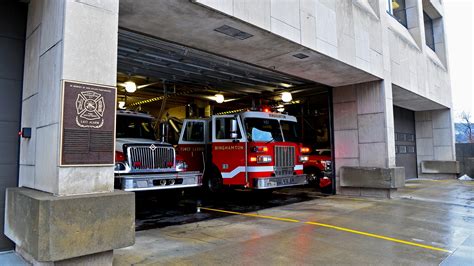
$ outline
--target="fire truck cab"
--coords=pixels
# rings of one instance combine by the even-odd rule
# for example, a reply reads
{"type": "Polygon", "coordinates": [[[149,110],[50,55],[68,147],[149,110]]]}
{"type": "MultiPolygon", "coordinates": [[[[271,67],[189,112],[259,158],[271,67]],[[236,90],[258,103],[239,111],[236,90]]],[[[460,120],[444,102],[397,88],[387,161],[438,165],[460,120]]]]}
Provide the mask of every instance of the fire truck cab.
{"type": "Polygon", "coordinates": [[[302,146],[299,142],[297,131],[297,119],[293,116],[277,113],[254,111],[246,111],[238,114],[228,115],[215,115],[207,119],[190,119],[184,120],[177,149],[178,154],[188,163],[188,171],[201,171],[204,177],[203,184],[211,191],[218,190],[224,186],[234,186],[255,189],[268,189],[307,184],[306,176],[303,172],[303,164],[309,157],[301,153],[302,146]]]}

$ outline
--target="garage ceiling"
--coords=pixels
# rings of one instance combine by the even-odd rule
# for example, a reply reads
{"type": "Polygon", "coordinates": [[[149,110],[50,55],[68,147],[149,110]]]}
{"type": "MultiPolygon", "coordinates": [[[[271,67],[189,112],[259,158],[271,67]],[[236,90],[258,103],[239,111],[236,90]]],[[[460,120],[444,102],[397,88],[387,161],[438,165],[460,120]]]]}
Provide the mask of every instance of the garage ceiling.
{"type": "MultiPolygon", "coordinates": [[[[119,29],[118,63],[119,81],[124,81],[131,78],[139,85],[145,83],[164,82],[174,88],[196,88],[202,93],[206,91],[210,94],[220,91],[227,94],[244,95],[272,94],[282,90],[302,90],[309,87],[313,90],[324,86],[305,80],[247,64],[187,47],[123,29],[119,29]]],[[[162,83],[145,88],[142,93],[150,92],[163,93],[162,83]]]]}

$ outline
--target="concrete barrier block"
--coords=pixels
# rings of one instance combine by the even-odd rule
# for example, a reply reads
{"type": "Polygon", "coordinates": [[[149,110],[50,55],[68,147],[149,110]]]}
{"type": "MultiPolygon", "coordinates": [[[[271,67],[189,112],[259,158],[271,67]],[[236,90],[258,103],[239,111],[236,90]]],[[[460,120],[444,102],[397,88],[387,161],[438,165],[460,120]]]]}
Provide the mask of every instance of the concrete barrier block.
{"type": "Polygon", "coordinates": [[[423,174],[456,174],[460,173],[460,165],[458,161],[447,161],[436,160],[432,161],[422,161],[421,164],[421,170],[423,174]]]}
{"type": "Polygon", "coordinates": [[[341,167],[340,171],[341,187],[375,188],[390,189],[399,188],[405,186],[405,169],[402,167],[385,168],[369,167],[341,167]]]}
{"type": "Polygon", "coordinates": [[[22,250],[31,256],[37,262],[53,262],[112,250],[133,245],[135,240],[135,198],[134,193],[119,191],[108,193],[101,193],[76,196],[66,196],[58,197],[48,193],[25,188],[8,188],[6,192],[5,228],[4,229],[5,235],[17,244],[17,249],[22,250]]]}

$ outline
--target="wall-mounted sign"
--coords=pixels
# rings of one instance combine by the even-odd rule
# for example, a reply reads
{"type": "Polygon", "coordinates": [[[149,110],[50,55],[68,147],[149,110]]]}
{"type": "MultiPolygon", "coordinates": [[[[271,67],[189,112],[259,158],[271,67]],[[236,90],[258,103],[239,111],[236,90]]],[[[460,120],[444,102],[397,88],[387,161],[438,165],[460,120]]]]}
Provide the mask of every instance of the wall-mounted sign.
{"type": "Polygon", "coordinates": [[[114,161],[115,136],[114,132],[115,126],[115,110],[116,88],[106,86],[68,81],[64,81],[63,84],[62,128],[61,165],[112,165],[114,161]]]}

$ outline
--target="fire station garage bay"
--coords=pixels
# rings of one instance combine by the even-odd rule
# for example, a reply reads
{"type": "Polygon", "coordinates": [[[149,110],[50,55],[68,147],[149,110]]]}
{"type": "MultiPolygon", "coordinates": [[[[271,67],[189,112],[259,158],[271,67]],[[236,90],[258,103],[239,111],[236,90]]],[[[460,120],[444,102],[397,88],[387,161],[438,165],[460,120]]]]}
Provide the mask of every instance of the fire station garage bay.
{"type": "MultiPolygon", "coordinates": [[[[379,241],[391,242],[381,250],[389,250],[400,243],[403,253],[409,248],[422,248],[424,259],[440,262],[453,247],[465,240],[454,236],[450,242],[438,241],[452,236],[439,235],[421,244],[413,240],[419,236],[400,233],[395,229],[405,224],[390,224],[383,230],[374,231],[370,223],[354,222],[365,217],[383,223],[379,215],[393,206],[375,205],[380,212],[355,214],[329,224],[305,221],[335,215],[326,209],[342,213],[376,204],[395,204],[399,194],[418,187],[420,178],[454,179],[459,168],[454,155],[449,77],[447,70],[440,7],[428,1],[414,1],[436,19],[437,48],[433,50],[418,38],[421,31],[409,31],[386,12],[385,1],[303,1],[296,5],[291,1],[229,1],[230,7],[223,1],[142,1],[123,0],[85,3],[81,1],[12,1],[5,6],[24,15],[15,17],[17,33],[0,28],[16,42],[1,49],[21,50],[17,57],[18,72],[4,70],[6,79],[19,81],[16,95],[1,100],[0,108],[22,110],[9,116],[1,116],[15,132],[20,131],[20,140],[5,148],[8,152],[19,153],[18,160],[6,163],[12,170],[10,185],[18,181],[18,187],[1,190],[6,195],[5,226],[2,248],[6,251],[16,245],[16,252],[30,262],[76,261],[121,262],[125,264],[145,262],[147,256],[163,256],[171,262],[182,262],[167,254],[153,254],[151,250],[164,250],[160,243],[175,245],[182,257],[210,249],[206,245],[220,238],[186,232],[200,222],[227,231],[224,220],[232,217],[230,239],[246,228],[244,219],[255,219],[256,223],[283,223],[277,226],[303,226],[288,241],[300,243],[305,226],[318,226],[346,232],[351,239],[337,236],[334,243],[355,241],[376,251],[379,241]],[[180,229],[185,239],[203,239],[198,248],[169,238],[180,229]],[[149,251],[144,239],[151,235],[157,240],[149,251]],[[305,218],[305,208],[314,208],[314,213],[305,218]],[[79,240],[78,233],[89,236],[79,240]]],[[[335,248],[322,257],[336,262],[335,248]]],[[[218,255],[211,255],[204,262],[218,263],[218,255]]],[[[354,262],[369,262],[354,252],[354,262]]],[[[406,262],[415,262],[416,258],[408,256],[406,262]]],[[[2,133],[1,141],[12,138],[2,133]]],[[[317,262],[315,253],[307,258],[317,262]]],[[[281,257],[277,262],[290,262],[281,257]]]]}

